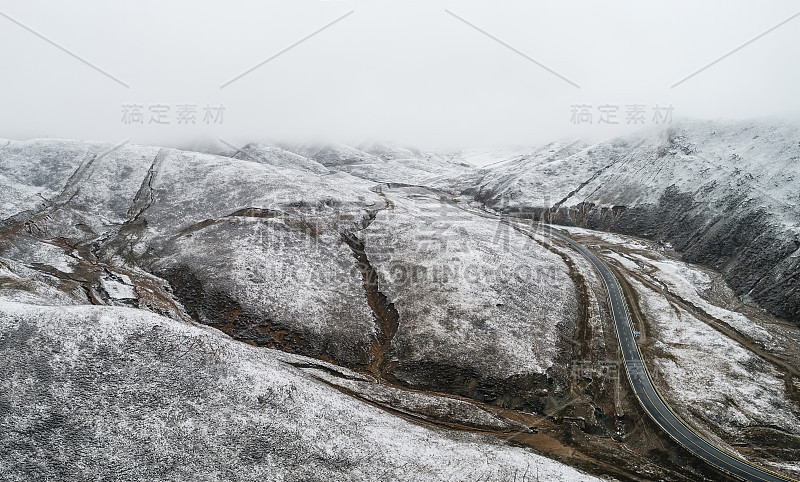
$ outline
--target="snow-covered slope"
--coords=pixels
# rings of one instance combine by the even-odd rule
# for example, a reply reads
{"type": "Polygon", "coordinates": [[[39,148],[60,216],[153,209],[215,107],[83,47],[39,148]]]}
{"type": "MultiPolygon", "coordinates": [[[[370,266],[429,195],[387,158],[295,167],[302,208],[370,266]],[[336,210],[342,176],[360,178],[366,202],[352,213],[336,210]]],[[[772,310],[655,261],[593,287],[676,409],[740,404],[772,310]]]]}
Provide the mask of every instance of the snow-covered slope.
{"type": "Polygon", "coordinates": [[[386,371],[403,382],[440,390],[445,387],[470,397],[539,410],[546,397],[565,389],[568,376],[569,354],[577,317],[577,296],[567,267],[560,257],[506,225],[475,216],[442,201],[439,196],[427,190],[415,188],[383,189],[391,204],[361,233],[371,265],[376,269],[380,288],[397,307],[400,322],[398,331],[384,357],[390,361],[386,371]],[[509,402],[514,396],[523,402],[509,402]]]}
{"type": "Polygon", "coordinates": [[[384,183],[399,183],[444,188],[450,185],[453,178],[470,171],[471,165],[464,162],[459,155],[426,152],[385,143],[366,143],[358,149],[338,144],[328,145],[312,145],[284,146],[289,150],[318,162],[333,170],[345,172],[361,178],[384,183]]]}
{"type": "MultiPolygon", "coordinates": [[[[595,381],[575,378],[570,366],[588,352],[599,362],[617,356],[612,324],[605,327],[601,293],[587,293],[588,264],[539,238],[458,208],[467,206],[656,239],[636,250],[678,249],[688,261],[703,263],[722,272],[744,300],[754,300],[779,315],[798,322],[800,129],[791,123],[763,122],[742,124],[683,123],[666,130],[588,146],[572,139],[535,148],[438,154],[388,144],[283,146],[250,144],[226,156],[144,146],[45,140],[0,142],[0,346],[11,367],[0,376],[0,424],[11,437],[0,441],[0,459],[17,479],[27,472],[42,478],[102,478],[117,466],[132,478],[190,478],[181,466],[197,467],[204,479],[512,479],[540,464],[539,478],[574,480],[584,476],[482,438],[435,431],[398,420],[364,402],[433,424],[497,432],[544,425],[536,446],[594,470],[628,476],[644,463],[664,466],[666,475],[687,468],[670,445],[641,426],[630,429],[638,405],[616,387],[612,398],[594,405],[595,381]],[[619,473],[605,464],[621,453],[636,454],[619,473]],[[506,407],[551,417],[512,419],[506,407]],[[29,415],[16,407],[35,407],[29,415]]],[[[675,403],[686,404],[700,387],[689,382],[698,365],[729,377],[688,414],[707,419],[732,385],[739,400],[751,392],[769,401],[740,404],[710,425],[723,428],[768,423],[785,430],[798,420],[795,412],[758,413],[783,402],[777,371],[759,392],[757,376],[741,373],[748,367],[764,371],[742,347],[707,329],[697,314],[668,315],[658,288],[639,290],[639,306],[669,355],[658,360],[675,403]],[[702,350],[683,347],[713,334],[716,340],[702,350]]],[[[766,349],[789,340],[750,321],[744,314],[709,305],[695,290],[705,279],[676,262],[659,258],[641,269],[654,283],[766,349]]],[[[639,260],[634,254],[609,258],[636,274],[639,260]]],[[[572,228],[595,240],[621,236],[572,228]]]]}
{"type": "MultiPolygon", "coordinates": [[[[480,385],[514,385],[513,379],[533,378],[563,388],[568,362],[565,348],[574,328],[575,296],[563,260],[514,232],[513,250],[508,249],[509,240],[495,235],[496,222],[468,216],[430,194],[414,196],[335,169],[370,165],[383,176],[390,176],[396,163],[407,163],[407,171],[420,178],[447,171],[450,163],[434,155],[435,165],[425,170],[427,154],[374,144],[367,148],[383,157],[345,146],[297,147],[294,153],[275,146],[248,145],[230,157],[131,145],[117,147],[94,143],[33,141],[13,142],[0,153],[0,163],[14,180],[15,189],[34,192],[29,198],[8,196],[8,215],[0,242],[0,254],[13,266],[45,265],[49,276],[41,282],[72,294],[70,299],[141,307],[214,326],[237,339],[395,376],[411,386],[430,386],[429,363],[447,368],[449,376],[480,385]],[[386,275],[398,267],[423,268],[433,275],[455,267],[460,270],[459,278],[422,280],[419,285],[400,285],[386,275]],[[418,249],[442,234],[419,223],[443,219],[455,244],[418,249]],[[66,261],[43,261],[38,258],[43,245],[77,266],[59,269],[66,261]],[[45,184],[30,176],[37,171],[45,184]]],[[[438,389],[499,401],[498,393],[486,398],[485,391],[439,384],[438,389]]],[[[530,389],[522,403],[540,398],[530,389]]]]}
{"type": "MultiPolygon", "coordinates": [[[[349,390],[366,400],[422,418],[495,431],[530,429],[463,400],[404,391],[400,387],[436,389],[509,407],[514,380],[533,379],[542,382],[515,395],[514,405],[533,407],[553,389],[564,391],[575,306],[574,292],[562,260],[531,242],[510,252],[494,234],[497,222],[470,217],[427,192],[419,196],[341,171],[357,167],[384,177],[397,165],[406,165],[407,181],[451,172],[447,160],[430,169],[421,153],[372,145],[373,154],[348,147],[288,150],[252,143],[229,157],[153,147],[88,142],[35,140],[9,143],[0,152],[0,174],[6,187],[0,193],[0,349],[5,365],[0,378],[0,463],[10,479],[43,478],[96,479],[119,475],[129,480],[373,480],[506,478],[527,473],[558,480],[592,479],[560,464],[485,437],[449,433],[413,425],[338,391],[349,390]],[[447,219],[460,239],[442,254],[418,249],[431,232],[417,225],[415,219],[447,219]],[[319,382],[331,372],[299,371],[284,362],[288,356],[272,348],[358,369],[339,381],[319,382]],[[455,265],[467,276],[407,286],[388,276],[396,266],[422,267],[435,274],[455,265]],[[437,383],[433,367],[448,367],[441,374],[464,383],[437,383]],[[394,387],[377,386],[375,380],[388,380],[394,387]],[[472,266],[486,272],[470,278],[472,266]],[[506,284],[506,273],[520,275],[506,284]]],[[[324,362],[296,357],[293,363],[311,367],[324,362]]]]}
{"type": "Polygon", "coordinates": [[[739,294],[753,299],[776,315],[800,322],[800,293],[797,276],[800,262],[800,128],[796,123],[767,120],[754,122],[725,123],[717,122],[682,122],[662,131],[585,146],[578,144],[559,146],[491,166],[457,180],[464,193],[499,211],[541,217],[544,209],[554,211],[546,216],[556,222],[655,238],[670,244],[683,253],[687,261],[701,263],[722,271],[739,294]]]}
{"type": "Polygon", "coordinates": [[[524,449],[503,445],[486,436],[453,433],[415,425],[345,395],[291,365],[304,362],[275,351],[237,343],[218,332],[133,309],[108,307],[42,307],[0,300],[0,428],[0,462],[3,480],[185,480],[190,481],[249,480],[468,480],[480,474],[483,479],[504,480],[525,474],[549,480],[599,480],[524,449]]]}

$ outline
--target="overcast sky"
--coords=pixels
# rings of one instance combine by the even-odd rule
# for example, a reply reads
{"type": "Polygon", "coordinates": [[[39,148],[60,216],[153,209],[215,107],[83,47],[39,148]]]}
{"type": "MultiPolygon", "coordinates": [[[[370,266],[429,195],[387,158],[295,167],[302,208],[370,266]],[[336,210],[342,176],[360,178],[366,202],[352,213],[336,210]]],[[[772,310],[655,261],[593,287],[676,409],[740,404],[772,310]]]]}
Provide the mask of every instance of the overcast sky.
{"type": "Polygon", "coordinates": [[[366,139],[388,140],[430,148],[538,143],[558,137],[600,138],[627,131],[630,105],[644,106],[644,124],[637,120],[635,128],[656,124],[654,108],[671,106],[674,118],[746,118],[775,115],[796,116],[800,109],[800,55],[800,15],[800,3],[788,1],[557,1],[306,1],[260,2],[146,1],[118,2],[75,0],[68,2],[0,2],[0,43],[2,47],[0,138],[55,137],[175,145],[198,139],[225,139],[235,144],[256,140],[328,140],[355,143],[366,139]],[[602,105],[606,112],[616,112],[616,125],[600,122],[602,105]]]}

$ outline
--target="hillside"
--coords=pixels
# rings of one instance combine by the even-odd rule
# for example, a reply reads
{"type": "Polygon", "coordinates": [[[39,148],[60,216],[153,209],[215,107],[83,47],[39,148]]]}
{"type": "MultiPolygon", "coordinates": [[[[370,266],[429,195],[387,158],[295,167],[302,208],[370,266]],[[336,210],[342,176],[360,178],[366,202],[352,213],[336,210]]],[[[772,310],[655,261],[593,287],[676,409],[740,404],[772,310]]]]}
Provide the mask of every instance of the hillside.
{"type": "Polygon", "coordinates": [[[720,474],[669,438],[647,415],[625,377],[607,289],[589,260],[568,244],[549,235],[543,220],[580,242],[614,269],[638,333],[637,344],[666,401],[693,428],[718,446],[780,472],[800,474],[800,328],[798,281],[800,250],[800,127],[788,122],[757,121],[744,123],[692,122],[591,145],[570,139],[540,146],[434,153],[388,143],[268,145],[255,143],[203,153],[159,147],[45,139],[0,142],[0,352],[8,367],[0,376],[0,462],[11,478],[104,478],[194,480],[464,480],[595,480],[595,476],[625,480],[719,480],[720,474]]]}
{"type": "Polygon", "coordinates": [[[635,235],[657,240],[680,251],[686,261],[703,264],[722,272],[728,282],[744,300],[752,300],[775,315],[800,323],[800,293],[797,276],[800,262],[800,129],[796,124],[780,121],[736,122],[683,122],[661,131],[589,145],[578,143],[556,143],[537,151],[469,173],[455,180],[465,195],[473,197],[495,211],[549,220],[555,223],[635,235]]]}

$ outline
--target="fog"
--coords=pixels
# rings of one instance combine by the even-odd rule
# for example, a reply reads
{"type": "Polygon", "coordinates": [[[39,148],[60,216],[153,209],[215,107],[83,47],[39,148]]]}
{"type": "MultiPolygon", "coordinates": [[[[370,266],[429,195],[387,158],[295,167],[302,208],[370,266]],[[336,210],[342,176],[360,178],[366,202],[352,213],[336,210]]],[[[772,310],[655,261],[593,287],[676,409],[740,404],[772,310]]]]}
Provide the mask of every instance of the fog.
{"type": "Polygon", "coordinates": [[[84,0],[67,2],[0,2],[0,42],[3,46],[0,107],[0,138],[56,137],[177,146],[195,142],[305,141],[316,140],[356,143],[367,140],[383,140],[429,148],[485,147],[506,144],[534,144],[561,137],[598,139],[669,122],[671,118],[736,119],[770,116],[795,116],[800,111],[800,57],[795,53],[800,37],[800,4],[788,1],[527,2],[449,1],[336,1],[230,2],[171,1],[106,2],[84,0]],[[635,104],[643,112],[636,121],[627,114],[635,104]],[[603,120],[601,107],[618,115],[603,120]]]}

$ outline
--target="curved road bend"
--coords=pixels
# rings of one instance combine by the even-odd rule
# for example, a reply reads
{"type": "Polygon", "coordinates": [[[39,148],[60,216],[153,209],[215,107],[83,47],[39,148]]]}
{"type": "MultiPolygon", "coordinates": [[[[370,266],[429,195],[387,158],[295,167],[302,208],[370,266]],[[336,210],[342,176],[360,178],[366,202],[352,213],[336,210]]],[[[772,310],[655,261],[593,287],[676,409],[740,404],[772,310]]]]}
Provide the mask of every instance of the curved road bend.
{"type": "MultiPolygon", "coordinates": [[[[618,282],[609,267],[583,245],[556,231],[548,230],[553,235],[576,249],[592,263],[600,274],[607,288],[612,312],[628,378],[640,403],[651,418],[671,437],[681,445],[708,463],[722,471],[742,480],[759,482],[790,481],[794,480],[754,465],[715,446],[686,425],[667,405],[656,389],[644,364],[642,355],[635,340],[633,326],[629,316],[626,302],[618,282]]],[[[478,212],[462,208],[446,196],[441,196],[444,201],[468,212],[483,217],[504,220],[498,216],[483,212],[478,212]]]]}

